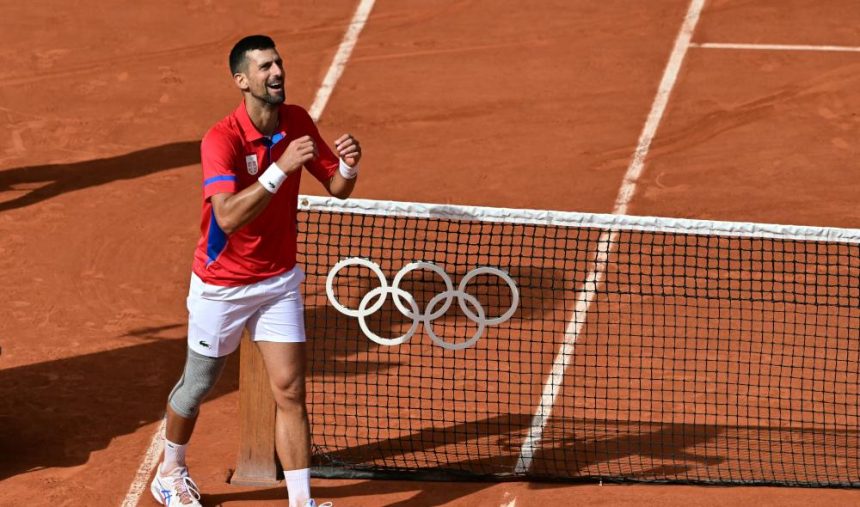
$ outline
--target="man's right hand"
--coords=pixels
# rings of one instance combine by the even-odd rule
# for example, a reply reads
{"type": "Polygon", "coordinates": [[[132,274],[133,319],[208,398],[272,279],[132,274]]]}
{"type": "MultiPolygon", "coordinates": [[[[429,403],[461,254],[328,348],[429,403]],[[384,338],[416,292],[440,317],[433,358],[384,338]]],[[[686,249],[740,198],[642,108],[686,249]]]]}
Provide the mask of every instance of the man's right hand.
{"type": "Polygon", "coordinates": [[[318,154],[317,148],[311,136],[306,135],[292,141],[280,158],[276,161],[277,165],[284,173],[288,175],[301,169],[304,164],[315,158],[318,154]]]}

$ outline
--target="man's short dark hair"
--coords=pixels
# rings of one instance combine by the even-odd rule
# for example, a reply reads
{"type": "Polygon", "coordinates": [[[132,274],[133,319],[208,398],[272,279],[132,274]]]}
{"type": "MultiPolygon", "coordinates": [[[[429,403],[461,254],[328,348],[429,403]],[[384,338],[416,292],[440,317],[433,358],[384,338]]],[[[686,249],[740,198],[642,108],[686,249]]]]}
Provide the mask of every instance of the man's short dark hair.
{"type": "Polygon", "coordinates": [[[274,49],[275,45],[274,41],[269,37],[265,35],[252,35],[243,38],[234,45],[229,55],[229,64],[232,75],[241,72],[246,59],[246,53],[253,50],[274,49]]]}

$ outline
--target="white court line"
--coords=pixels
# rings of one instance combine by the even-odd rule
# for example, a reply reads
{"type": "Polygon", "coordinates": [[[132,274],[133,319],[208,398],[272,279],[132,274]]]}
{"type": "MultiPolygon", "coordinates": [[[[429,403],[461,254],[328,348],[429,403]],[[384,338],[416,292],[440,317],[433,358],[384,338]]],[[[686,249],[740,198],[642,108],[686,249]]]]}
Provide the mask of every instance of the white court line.
{"type": "Polygon", "coordinates": [[[512,495],[508,492],[506,491],[503,496],[503,498],[502,502],[499,507],[516,507],[516,497],[513,497],[509,502],[508,500],[512,495]]]}
{"type": "Polygon", "coordinates": [[[136,507],[139,501],[140,496],[148,489],[148,482],[150,474],[159,461],[163,448],[163,441],[161,437],[165,429],[166,421],[164,417],[160,422],[152,438],[144,456],[144,459],[139,468],[122,504],[122,507],[136,507]]]}
{"type": "Polygon", "coordinates": [[[357,8],[335,56],[309,110],[309,114],[314,121],[318,121],[327,104],[328,100],[344,70],[347,62],[357,42],[359,36],[366,22],[376,0],[362,0],[357,8]]]}
{"type": "MultiPolygon", "coordinates": [[[[357,8],[336,54],[310,108],[309,113],[313,120],[317,121],[325,108],[335,86],[342,74],[353,49],[373,7],[375,0],[361,0],[357,8]]],[[[161,437],[164,431],[165,422],[163,418],[154,434],[140,466],[122,504],[122,507],[136,507],[142,493],[148,489],[147,483],[150,475],[160,458],[163,443],[161,437]]]]}
{"type": "MultiPolygon", "coordinates": [[[[567,326],[563,342],[544,387],[540,403],[533,417],[529,433],[523,444],[514,472],[521,475],[531,468],[533,457],[540,444],[544,428],[550,417],[554,404],[562,386],[563,378],[572,358],[575,344],[583,328],[588,310],[604,277],[609,254],[617,239],[617,233],[604,232],[600,236],[593,268],[587,275],[584,283],[579,292],[572,317],[567,326]]],[[[676,40],[632,160],[622,182],[612,213],[625,214],[643,169],[645,160],[664,113],[702,10],[705,0],[692,0],[676,40]]]]}
{"type": "Polygon", "coordinates": [[[860,53],[860,47],[823,45],[798,45],[776,44],[759,44],[737,43],[693,43],[689,46],[696,48],[711,49],[759,50],[766,51],[802,51],[825,52],[853,52],[860,53]]]}

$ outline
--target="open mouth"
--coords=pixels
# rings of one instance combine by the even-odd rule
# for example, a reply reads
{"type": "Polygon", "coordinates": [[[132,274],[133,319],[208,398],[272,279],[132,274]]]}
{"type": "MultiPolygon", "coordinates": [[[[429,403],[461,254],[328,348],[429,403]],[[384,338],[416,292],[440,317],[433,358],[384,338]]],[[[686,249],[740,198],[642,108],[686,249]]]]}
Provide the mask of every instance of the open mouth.
{"type": "Polygon", "coordinates": [[[283,82],[276,82],[272,83],[268,83],[266,87],[270,90],[277,91],[283,91],[283,82]]]}

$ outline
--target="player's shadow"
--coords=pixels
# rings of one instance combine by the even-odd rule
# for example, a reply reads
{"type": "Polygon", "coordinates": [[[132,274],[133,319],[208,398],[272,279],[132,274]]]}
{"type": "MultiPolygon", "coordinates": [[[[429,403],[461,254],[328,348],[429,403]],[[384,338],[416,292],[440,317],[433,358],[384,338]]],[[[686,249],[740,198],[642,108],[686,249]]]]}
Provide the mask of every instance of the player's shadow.
{"type": "MultiPolygon", "coordinates": [[[[143,426],[157,421],[162,417],[167,394],[180,373],[184,360],[185,340],[161,339],[122,348],[0,370],[0,480],[36,469],[77,466],[87,462],[92,452],[106,448],[114,437],[131,433],[143,426]]],[[[227,372],[211,397],[219,397],[237,388],[236,361],[230,361],[227,372]]]]}
{"type": "Polygon", "coordinates": [[[131,179],[166,170],[197,164],[200,160],[199,141],[183,141],[147,148],[116,156],[64,164],[51,164],[22,167],[0,170],[0,193],[24,193],[11,198],[0,196],[0,212],[29,206],[64,193],[105,184],[116,180],[131,179]]]}
{"type": "MultiPolygon", "coordinates": [[[[28,471],[45,468],[78,466],[87,463],[91,453],[106,448],[114,438],[131,433],[162,418],[167,395],[181,374],[185,359],[186,343],[185,339],[166,339],[158,336],[163,330],[184,327],[184,323],[170,326],[132,330],[127,334],[142,340],[136,345],[0,370],[0,481],[28,471]]],[[[219,382],[207,400],[212,400],[235,391],[239,388],[238,353],[232,355],[219,382]]],[[[380,373],[391,365],[381,363],[367,363],[362,370],[370,374],[380,373]]],[[[333,365],[341,360],[340,354],[334,352],[329,359],[333,365]]],[[[310,319],[317,312],[326,309],[308,309],[310,319]]],[[[312,371],[308,374],[312,378],[317,374],[312,371]]]]}

